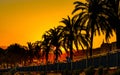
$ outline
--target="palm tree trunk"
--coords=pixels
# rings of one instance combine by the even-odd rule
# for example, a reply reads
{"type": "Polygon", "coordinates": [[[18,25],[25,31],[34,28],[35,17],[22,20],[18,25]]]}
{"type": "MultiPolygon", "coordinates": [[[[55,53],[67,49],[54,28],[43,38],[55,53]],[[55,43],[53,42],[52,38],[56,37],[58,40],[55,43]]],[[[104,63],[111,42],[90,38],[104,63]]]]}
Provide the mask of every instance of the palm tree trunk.
{"type": "Polygon", "coordinates": [[[92,28],[91,35],[90,48],[90,57],[92,67],[93,65],[93,57],[92,59],[93,51],[92,53],[93,45],[93,40],[94,32],[94,28],[92,28]]]}
{"type": "Polygon", "coordinates": [[[88,49],[87,47],[86,54],[86,69],[88,66],[88,49]]]}
{"type": "MultiPolygon", "coordinates": [[[[117,40],[116,46],[118,50],[120,49],[120,17],[119,16],[120,15],[120,10],[119,9],[120,9],[120,4],[119,4],[120,0],[116,0],[115,5],[116,6],[114,10],[115,10],[115,12],[117,16],[117,26],[116,26],[116,40],[117,40]]],[[[117,57],[115,58],[118,59],[116,60],[116,64],[117,66],[119,65],[119,58],[118,58],[118,53],[116,54],[117,57]]],[[[118,51],[117,52],[118,52],[118,51]]]]}
{"type": "Polygon", "coordinates": [[[44,74],[47,75],[47,71],[48,61],[48,53],[46,53],[46,61],[45,70],[44,74]]]}
{"type": "MultiPolygon", "coordinates": [[[[120,26],[118,25],[118,27],[116,27],[116,39],[117,39],[116,47],[117,47],[117,50],[119,50],[120,49],[120,26]]],[[[117,51],[117,54],[116,54],[117,57],[116,58],[117,59],[116,62],[117,64],[116,65],[118,66],[119,65],[118,51],[117,51]]],[[[120,24],[120,23],[119,23],[120,24]]]]}
{"type": "Polygon", "coordinates": [[[116,28],[116,34],[117,44],[116,42],[117,49],[120,49],[120,28],[119,24],[116,28]]]}
{"type": "Polygon", "coordinates": [[[59,46],[56,46],[56,56],[55,61],[57,64],[57,73],[59,69],[59,64],[58,59],[59,51],[58,53],[59,46]]]}
{"type": "MultiPolygon", "coordinates": [[[[120,49],[120,26],[119,15],[120,11],[119,13],[119,8],[120,4],[119,6],[119,0],[117,0],[116,3],[117,4],[116,9],[116,13],[118,17],[118,24],[116,28],[116,34],[117,44],[116,45],[117,49],[120,49]]],[[[118,53],[117,56],[117,65],[119,68],[119,62],[118,53]]],[[[117,52],[118,52],[118,51],[117,50],[117,52]]]]}
{"type": "Polygon", "coordinates": [[[73,55],[73,46],[72,48],[73,43],[72,45],[72,39],[70,42],[71,46],[70,47],[70,57],[71,61],[70,59],[71,67],[71,73],[72,71],[72,67],[73,55]]]}
{"type": "Polygon", "coordinates": [[[58,62],[58,58],[59,54],[58,50],[59,48],[60,47],[56,46],[56,56],[55,61],[58,62]]]}
{"type": "Polygon", "coordinates": [[[116,13],[118,19],[117,22],[116,33],[117,45],[116,44],[118,50],[119,48],[120,50],[120,22],[119,17],[120,19],[119,15],[120,11],[119,10],[120,6],[119,8],[120,4],[119,6],[119,0],[116,0],[116,7],[115,12],[116,10],[115,14],[116,13]]]}
{"type": "Polygon", "coordinates": [[[44,74],[47,75],[47,71],[48,61],[47,59],[46,62],[44,74]]]}
{"type": "Polygon", "coordinates": [[[93,29],[91,32],[91,37],[90,48],[90,57],[92,57],[92,53],[93,43],[93,29]]]}
{"type": "Polygon", "coordinates": [[[73,60],[73,53],[72,49],[74,48],[70,47],[70,59],[73,60]]]}

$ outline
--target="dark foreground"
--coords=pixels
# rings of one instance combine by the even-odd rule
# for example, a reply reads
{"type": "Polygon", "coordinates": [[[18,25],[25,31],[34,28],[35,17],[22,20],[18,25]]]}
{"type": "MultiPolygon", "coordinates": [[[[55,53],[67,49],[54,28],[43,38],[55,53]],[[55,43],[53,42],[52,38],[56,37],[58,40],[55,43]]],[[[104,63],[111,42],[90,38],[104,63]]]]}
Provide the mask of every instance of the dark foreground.
{"type": "MultiPolygon", "coordinates": [[[[84,70],[89,67],[91,66],[94,67],[94,70],[99,68],[100,67],[107,68],[111,67],[109,68],[119,68],[120,64],[119,65],[120,61],[120,52],[116,52],[114,53],[109,53],[106,55],[102,55],[94,57],[92,58],[94,59],[84,59],[80,61],[73,62],[67,63],[59,63],[44,65],[36,66],[22,67],[18,67],[7,69],[1,69],[0,72],[1,74],[0,75],[3,73],[9,73],[7,72],[14,73],[24,73],[22,72],[27,73],[25,72],[38,73],[36,72],[40,73],[38,75],[41,73],[41,75],[44,75],[45,73],[49,73],[48,75],[53,72],[53,73],[52,75],[57,72],[58,73],[60,73],[57,75],[61,74],[59,75],[66,75],[62,73],[71,73],[69,74],[74,73],[76,73],[76,74],[73,75],[78,75],[77,73],[83,72],[83,70],[84,70]]],[[[32,75],[34,75],[33,73],[32,75]]]]}

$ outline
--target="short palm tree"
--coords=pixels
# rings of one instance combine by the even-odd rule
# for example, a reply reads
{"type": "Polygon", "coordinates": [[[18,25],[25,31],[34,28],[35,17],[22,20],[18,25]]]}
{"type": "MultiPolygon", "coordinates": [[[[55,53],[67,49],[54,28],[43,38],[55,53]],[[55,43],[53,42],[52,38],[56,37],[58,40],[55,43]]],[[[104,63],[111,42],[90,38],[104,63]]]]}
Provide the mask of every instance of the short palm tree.
{"type": "Polygon", "coordinates": [[[35,57],[34,53],[35,49],[34,51],[33,43],[29,42],[27,42],[28,48],[28,53],[27,51],[28,55],[28,58],[30,61],[31,64],[33,61],[34,55],[35,57]]]}
{"type": "Polygon", "coordinates": [[[41,53],[41,47],[42,41],[36,41],[34,44],[34,51],[35,49],[34,54],[37,59],[39,59],[41,56],[40,51],[41,53]]]}
{"type": "Polygon", "coordinates": [[[43,40],[41,44],[42,54],[42,56],[45,56],[46,60],[46,65],[48,62],[48,57],[50,50],[50,39],[48,35],[45,34],[42,36],[43,40]]]}
{"type": "Polygon", "coordinates": [[[54,28],[47,31],[48,36],[49,34],[50,41],[50,45],[51,45],[55,48],[54,53],[56,57],[55,56],[55,61],[58,61],[58,57],[62,54],[62,50],[61,52],[60,48],[62,40],[62,34],[63,26],[59,26],[56,28],[54,28]]]}
{"type": "Polygon", "coordinates": [[[34,57],[35,58],[39,59],[41,56],[40,52],[41,48],[40,45],[41,47],[42,41],[37,41],[33,43],[29,42],[27,42],[28,47],[26,48],[27,50],[26,55],[27,53],[28,58],[30,61],[30,63],[33,62],[34,57]]]}

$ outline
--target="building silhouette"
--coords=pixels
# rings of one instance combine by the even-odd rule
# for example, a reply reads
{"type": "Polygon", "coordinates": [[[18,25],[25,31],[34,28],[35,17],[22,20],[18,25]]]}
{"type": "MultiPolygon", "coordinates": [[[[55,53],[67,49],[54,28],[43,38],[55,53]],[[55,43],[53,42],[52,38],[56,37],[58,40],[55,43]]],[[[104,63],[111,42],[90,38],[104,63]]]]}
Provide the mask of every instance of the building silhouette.
{"type": "MultiPolygon", "coordinates": [[[[97,48],[93,49],[93,56],[105,55],[106,54],[112,52],[116,52],[116,42],[109,43],[105,43],[103,40],[103,42],[99,48],[97,48]]],[[[82,59],[86,59],[87,58],[86,53],[87,51],[88,50],[88,52],[90,51],[89,50],[90,49],[88,49],[86,50],[82,50],[76,51],[74,53],[74,61],[81,60],[82,59]]],[[[89,55],[90,54],[88,53],[88,57],[89,55]]]]}

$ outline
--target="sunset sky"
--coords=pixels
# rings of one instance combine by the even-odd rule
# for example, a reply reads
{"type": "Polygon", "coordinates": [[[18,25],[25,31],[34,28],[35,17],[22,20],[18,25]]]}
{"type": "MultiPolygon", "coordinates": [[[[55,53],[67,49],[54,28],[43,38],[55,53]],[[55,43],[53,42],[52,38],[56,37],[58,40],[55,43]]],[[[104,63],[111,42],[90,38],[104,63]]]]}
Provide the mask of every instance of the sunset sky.
{"type": "MultiPolygon", "coordinates": [[[[0,46],[7,46],[14,43],[18,43],[22,45],[26,45],[27,42],[34,42],[38,40],[41,40],[42,36],[43,35],[45,31],[49,30],[50,28],[57,27],[57,26],[62,24],[59,22],[63,19],[61,18],[67,18],[68,15],[71,16],[71,12],[73,11],[74,7],[73,2],[76,0],[0,0],[0,46]]],[[[94,47],[99,47],[102,42],[104,37],[102,35],[101,37],[97,36],[96,38],[95,36],[94,47]]],[[[113,38],[112,36],[110,43],[111,42],[116,40],[115,34],[113,38]]]]}

